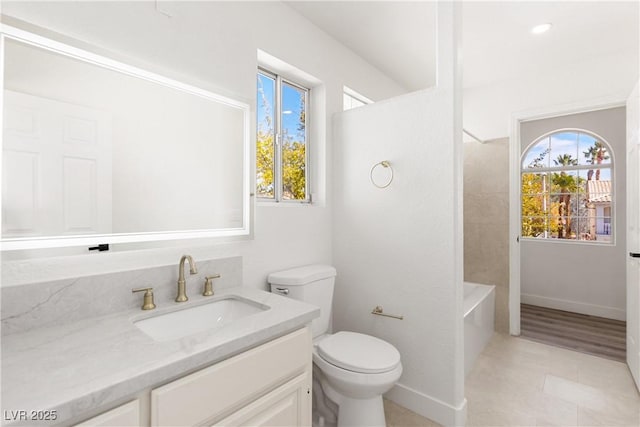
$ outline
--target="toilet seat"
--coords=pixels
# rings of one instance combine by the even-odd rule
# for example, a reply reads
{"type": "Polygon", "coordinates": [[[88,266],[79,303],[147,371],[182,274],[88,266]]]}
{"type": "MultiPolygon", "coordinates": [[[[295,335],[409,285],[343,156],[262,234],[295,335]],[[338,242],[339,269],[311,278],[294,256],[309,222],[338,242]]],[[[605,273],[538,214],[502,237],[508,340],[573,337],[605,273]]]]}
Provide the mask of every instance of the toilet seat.
{"type": "Polygon", "coordinates": [[[318,355],[327,362],[337,367],[353,372],[367,374],[377,374],[392,371],[400,365],[400,354],[394,346],[380,339],[368,335],[352,332],[342,331],[324,338],[317,343],[318,355]]]}

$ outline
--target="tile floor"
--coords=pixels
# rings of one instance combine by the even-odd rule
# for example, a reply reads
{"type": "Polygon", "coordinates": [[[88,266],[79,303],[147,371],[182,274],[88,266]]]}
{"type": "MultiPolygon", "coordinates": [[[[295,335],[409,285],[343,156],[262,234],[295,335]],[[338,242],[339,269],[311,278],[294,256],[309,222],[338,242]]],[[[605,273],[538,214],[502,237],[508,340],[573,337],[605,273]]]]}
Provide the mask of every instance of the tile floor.
{"type": "MultiPolygon", "coordinates": [[[[625,364],[601,358],[506,335],[496,334],[478,359],[465,384],[465,393],[468,403],[467,426],[640,426],[640,398],[625,364]]],[[[388,425],[394,427],[425,426],[431,427],[437,424],[391,402],[385,401],[385,409],[388,425]]]]}
{"type": "Polygon", "coordinates": [[[440,427],[440,425],[409,410],[391,401],[384,399],[385,419],[386,417],[387,427],[407,427],[411,426],[422,427],[440,427]]]}

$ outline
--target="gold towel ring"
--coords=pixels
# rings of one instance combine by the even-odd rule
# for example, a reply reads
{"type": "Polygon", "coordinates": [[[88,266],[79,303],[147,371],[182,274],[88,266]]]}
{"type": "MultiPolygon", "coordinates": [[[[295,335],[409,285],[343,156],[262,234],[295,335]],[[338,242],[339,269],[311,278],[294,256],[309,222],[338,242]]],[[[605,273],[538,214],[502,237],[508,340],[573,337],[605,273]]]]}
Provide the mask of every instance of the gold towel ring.
{"type": "Polygon", "coordinates": [[[392,180],[393,182],[394,172],[389,161],[385,160],[373,165],[370,171],[370,179],[373,185],[377,187],[382,189],[387,187],[391,184],[392,180]],[[375,169],[380,166],[386,169],[388,168],[390,173],[388,180],[384,183],[378,183],[374,180],[373,176],[375,169]]]}

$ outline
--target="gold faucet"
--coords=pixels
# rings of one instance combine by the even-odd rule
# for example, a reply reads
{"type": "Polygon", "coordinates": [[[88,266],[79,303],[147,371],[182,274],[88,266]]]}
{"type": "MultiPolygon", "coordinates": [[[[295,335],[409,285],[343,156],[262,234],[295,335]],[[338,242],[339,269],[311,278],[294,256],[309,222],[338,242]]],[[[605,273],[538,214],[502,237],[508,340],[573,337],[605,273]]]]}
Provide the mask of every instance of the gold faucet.
{"type": "Polygon", "coordinates": [[[156,306],[154,302],[154,299],[153,288],[151,287],[147,288],[143,288],[135,289],[132,290],[133,293],[140,292],[145,292],[144,295],[144,299],[142,307],[141,305],[142,310],[151,310],[156,308],[156,306]]]}
{"type": "Polygon", "coordinates": [[[214,295],[212,280],[216,278],[221,278],[220,274],[213,274],[215,275],[207,276],[205,277],[205,281],[204,290],[202,295],[205,296],[210,296],[214,295]]]}
{"type": "Polygon", "coordinates": [[[178,289],[178,293],[175,302],[185,302],[189,299],[187,298],[185,285],[186,283],[184,273],[184,264],[186,259],[189,263],[190,267],[190,274],[192,275],[197,273],[197,269],[195,263],[190,255],[183,255],[180,260],[179,266],[178,289]]]}

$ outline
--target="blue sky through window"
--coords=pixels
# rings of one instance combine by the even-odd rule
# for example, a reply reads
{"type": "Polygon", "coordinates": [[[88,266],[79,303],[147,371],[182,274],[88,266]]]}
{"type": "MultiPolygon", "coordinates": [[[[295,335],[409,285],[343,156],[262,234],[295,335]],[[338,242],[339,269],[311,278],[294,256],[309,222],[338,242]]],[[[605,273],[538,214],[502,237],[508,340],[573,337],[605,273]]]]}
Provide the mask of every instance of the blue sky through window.
{"type": "MultiPolygon", "coordinates": [[[[301,115],[306,102],[306,92],[283,82],[282,87],[282,96],[281,100],[282,104],[281,124],[283,137],[285,141],[296,141],[305,143],[304,123],[301,124],[301,115]]],[[[275,79],[259,73],[258,78],[257,121],[258,130],[267,133],[273,133],[275,123],[274,119],[275,109],[275,79]]]]}
{"type": "Polygon", "coordinates": [[[304,124],[301,118],[304,106],[304,102],[305,92],[285,83],[282,86],[282,126],[283,136],[285,140],[292,141],[305,142],[305,133],[304,124]]]}
{"type": "Polygon", "coordinates": [[[275,80],[263,74],[258,74],[258,80],[257,119],[258,130],[267,133],[273,133],[274,129],[273,111],[275,103],[275,80]]]}
{"type": "Polygon", "coordinates": [[[542,140],[536,144],[527,151],[524,159],[522,164],[524,168],[549,167],[549,158],[548,154],[543,157],[542,158],[542,154],[549,149],[549,138],[547,137],[542,140]]]}
{"type": "MultiPolygon", "coordinates": [[[[571,156],[572,160],[577,161],[575,165],[591,165],[593,160],[591,156],[587,156],[584,154],[598,143],[598,139],[588,134],[574,131],[556,133],[542,139],[528,149],[525,154],[522,161],[522,168],[527,169],[534,167],[556,167],[555,161],[560,157],[566,155],[571,156]],[[533,162],[543,154],[547,149],[548,151],[543,160],[534,165],[533,162]]],[[[600,162],[595,164],[607,165],[611,164],[611,156],[604,144],[604,157],[600,162]]]]}

